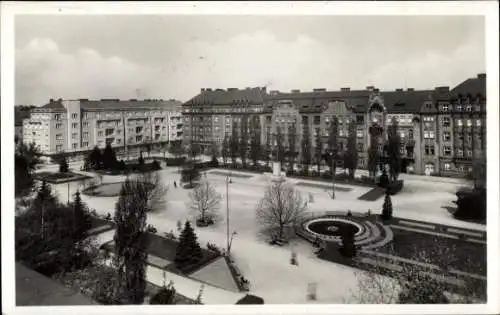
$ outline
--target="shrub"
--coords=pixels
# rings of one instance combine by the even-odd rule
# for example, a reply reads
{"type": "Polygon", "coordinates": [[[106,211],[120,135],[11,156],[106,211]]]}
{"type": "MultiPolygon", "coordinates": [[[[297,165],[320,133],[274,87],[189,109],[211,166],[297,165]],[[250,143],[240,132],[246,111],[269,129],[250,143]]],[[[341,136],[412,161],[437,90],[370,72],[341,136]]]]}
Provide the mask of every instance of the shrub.
{"type": "Polygon", "coordinates": [[[220,255],[222,252],[220,248],[216,245],[209,242],[207,244],[207,249],[208,249],[220,255]]]}
{"type": "Polygon", "coordinates": [[[157,233],[157,229],[153,226],[154,225],[148,224],[146,228],[146,232],[150,233],[155,234],[157,233]]]}
{"type": "Polygon", "coordinates": [[[454,218],[465,220],[486,220],[486,189],[476,189],[470,192],[460,191],[456,192],[457,198],[457,209],[454,214],[454,218]]]}
{"type": "Polygon", "coordinates": [[[321,176],[321,178],[331,180],[332,178],[332,173],[329,171],[325,171],[321,176]]]}
{"type": "Polygon", "coordinates": [[[289,177],[295,175],[295,172],[292,170],[287,170],[286,172],[286,176],[289,177]]]}
{"type": "Polygon", "coordinates": [[[160,170],[162,169],[160,164],[155,158],[151,164],[151,170],[156,171],[156,170],[160,170]]]}
{"type": "Polygon", "coordinates": [[[167,239],[169,239],[176,240],[177,238],[172,230],[169,232],[165,232],[164,234],[167,239]]]}
{"type": "Polygon", "coordinates": [[[170,282],[168,286],[165,287],[165,286],[160,289],[150,300],[150,304],[155,305],[153,304],[159,305],[157,304],[170,305],[175,304],[176,291],[174,287],[172,282],[170,282]]]}
{"type": "Polygon", "coordinates": [[[314,170],[310,173],[311,175],[309,176],[315,177],[319,176],[319,172],[314,170]]]}
{"type": "Polygon", "coordinates": [[[219,163],[216,157],[214,156],[213,156],[210,162],[210,166],[214,167],[218,167],[219,165],[219,163]]]}
{"type": "Polygon", "coordinates": [[[378,185],[383,188],[388,188],[388,187],[390,183],[389,178],[386,171],[385,169],[379,179],[378,185]]]}
{"type": "Polygon", "coordinates": [[[126,163],[122,160],[120,160],[117,164],[117,169],[121,171],[125,171],[127,168],[127,167],[126,163]]]}
{"type": "Polygon", "coordinates": [[[341,246],[339,250],[340,250],[341,255],[347,258],[352,258],[356,256],[356,248],[355,244],[354,233],[349,231],[344,233],[341,236],[341,242],[342,242],[341,246]]]}
{"type": "Polygon", "coordinates": [[[308,172],[307,168],[303,168],[305,169],[301,169],[299,172],[299,175],[302,176],[309,176],[309,170],[308,172]]]}
{"type": "Polygon", "coordinates": [[[348,210],[347,215],[347,217],[352,217],[352,214],[351,210],[348,210]]]}
{"type": "Polygon", "coordinates": [[[203,220],[201,219],[197,219],[196,221],[196,225],[199,227],[206,227],[210,225],[213,225],[214,223],[213,219],[209,217],[208,217],[203,220]]]}
{"type": "Polygon", "coordinates": [[[392,214],[393,210],[391,198],[389,193],[386,193],[383,205],[382,214],[382,219],[385,220],[389,220],[392,218],[392,214]]]}
{"type": "Polygon", "coordinates": [[[110,213],[108,212],[105,218],[105,220],[110,221],[112,220],[112,217],[110,213]]]}
{"type": "Polygon", "coordinates": [[[387,187],[387,189],[390,195],[394,195],[398,193],[403,189],[404,185],[404,181],[402,180],[397,180],[396,182],[390,183],[387,187]]]}

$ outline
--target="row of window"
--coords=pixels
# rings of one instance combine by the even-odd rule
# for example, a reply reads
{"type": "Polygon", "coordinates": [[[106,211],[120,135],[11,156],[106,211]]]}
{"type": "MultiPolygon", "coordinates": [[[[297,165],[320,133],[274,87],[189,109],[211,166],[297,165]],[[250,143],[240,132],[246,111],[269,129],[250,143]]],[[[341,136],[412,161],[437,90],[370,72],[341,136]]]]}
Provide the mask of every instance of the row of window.
{"type": "MultiPolygon", "coordinates": [[[[459,104],[455,105],[455,111],[461,111],[465,109],[467,111],[472,111],[473,107],[472,105],[464,105],[459,104]]],[[[443,104],[441,108],[442,108],[442,111],[449,111],[451,105],[445,104],[443,104]]],[[[474,105],[474,109],[477,111],[479,111],[481,110],[480,105],[474,105]]]]}
{"type": "MultiPolygon", "coordinates": [[[[450,127],[451,123],[451,118],[449,117],[443,117],[443,119],[442,123],[443,127],[450,127]]],[[[463,120],[461,119],[457,119],[456,118],[455,123],[457,126],[463,126],[464,124],[463,120]]],[[[472,127],[473,125],[473,120],[471,119],[466,119],[466,123],[467,127],[472,127]]],[[[475,126],[479,127],[483,124],[482,123],[481,119],[476,119],[475,122],[475,126]]]]}

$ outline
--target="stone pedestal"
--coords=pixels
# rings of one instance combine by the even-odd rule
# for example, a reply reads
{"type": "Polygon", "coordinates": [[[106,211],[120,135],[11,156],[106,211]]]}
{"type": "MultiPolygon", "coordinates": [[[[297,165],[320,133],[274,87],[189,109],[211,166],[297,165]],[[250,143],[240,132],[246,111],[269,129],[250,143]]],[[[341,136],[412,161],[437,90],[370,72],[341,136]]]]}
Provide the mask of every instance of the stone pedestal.
{"type": "Polygon", "coordinates": [[[285,180],[283,177],[281,170],[280,163],[278,162],[273,162],[273,168],[272,179],[270,179],[274,182],[284,181],[285,180]]]}

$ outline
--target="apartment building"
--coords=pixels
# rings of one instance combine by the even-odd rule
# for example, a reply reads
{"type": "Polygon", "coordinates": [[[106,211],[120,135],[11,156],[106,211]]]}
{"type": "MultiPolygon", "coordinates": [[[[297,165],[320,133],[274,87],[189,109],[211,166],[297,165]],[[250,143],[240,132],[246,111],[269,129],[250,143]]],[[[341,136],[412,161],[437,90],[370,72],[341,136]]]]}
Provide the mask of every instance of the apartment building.
{"type": "Polygon", "coordinates": [[[327,148],[328,128],[333,116],[337,117],[339,123],[338,146],[340,152],[345,151],[350,123],[356,124],[356,131],[358,155],[358,167],[362,169],[368,166],[368,153],[372,135],[378,134],[381,150],[383,141],[387,136],[387,128],[394,117],[398,123],[398,129],[401,139],[401,151],[403,171],[419,174],[450,176],[465,176],[471,169],[473,159],[485,156],[486,118],[486,74],[480,74],[473,78],[467,79],[455,87],[441,87],[425,90],[417,90],[410,88],[391,91],[382,91],[370,85],[363,90],[352,90],[346,87],[336,91],[328,91],[322,87],[306,92],[295,90],[288,92],[273,91],[267,92],[266,88],[224,89],[201,89],[200,93],[182,105],[182,111],[184,118],[184,141],[196,143],[207,149],[212,143],[221,144],[224,138],[231,135],[233,125],[237,124],[239,130],[243,124],[250,131],[259,133],[262,143],[270,143],[272,147],[276,146],[278,129],[283,136],[284,145],[288,145],[288,133],[292,126],[297,133],[296,145],[298,153],[303,137],[309,137],[312,155],[316,153],[317,135],[321,135],[319,144],[323,152],[327,148]]]}
{"type": "Polygon", "coordinates": [[[33,142],[37,144],[43,154],[50,155],[64,152],[70,156],[81,157],[96,146],[103,148],[108,144],[112,145],[118,154],[135,154],[143,150],[152,149],[158,149],[170,141],[182,139],[182,121],[180,109],[181,102],[174,100],[139,100],[133,99],[127,100],[111,99],[91,100],[85,99],[73,100],[51,99],[49,103],[43,106],[32,109],[29,117],[23,121],[23,141],[28,143],[33,142]]]}

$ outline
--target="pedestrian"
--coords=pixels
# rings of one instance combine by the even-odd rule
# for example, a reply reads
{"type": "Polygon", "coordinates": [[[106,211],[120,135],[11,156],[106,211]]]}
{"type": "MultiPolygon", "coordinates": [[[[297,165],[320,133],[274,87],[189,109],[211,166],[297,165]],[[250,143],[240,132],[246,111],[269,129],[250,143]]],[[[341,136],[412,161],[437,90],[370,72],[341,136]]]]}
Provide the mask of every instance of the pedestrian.
{"type": "Polygon", "coordinates": [[[174,188],[177,188],[177,184],[175,180],[174,183],[174,188]]]}

